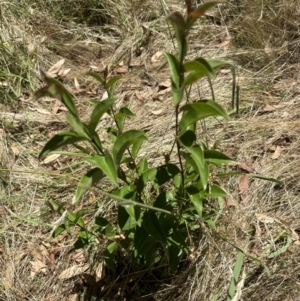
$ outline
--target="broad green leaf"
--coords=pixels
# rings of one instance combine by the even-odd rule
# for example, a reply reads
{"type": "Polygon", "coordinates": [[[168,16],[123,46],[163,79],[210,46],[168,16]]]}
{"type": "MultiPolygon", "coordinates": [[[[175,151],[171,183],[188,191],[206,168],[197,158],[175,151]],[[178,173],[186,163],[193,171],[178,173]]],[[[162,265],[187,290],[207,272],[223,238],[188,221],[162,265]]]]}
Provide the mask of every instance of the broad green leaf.
{"type": "Polygon", "coordinates": [[[156,240],[161,242],[164,244],[165,244],[167,239],[163,228],[162,228],[155,212],[151,211],[146,211],[143,216],[143,220],[142,225],[147,232],[156,240]]]}
{"type": "Polygon", "coordinates": [[[178,137],[179,140],[182,145],[189,147],[193,145],[197,138],[194,132],[190,130],[188,130],[186,131],[178,137]]]}
{"type": "Polygon", "coordinates": [[[132,113],[131,110],[126,107],[122,107],[119,111],[119,112],[114,115],[116,116],[114,116],[117,122],[119,129],[120,133],[121,131],[122,133],[125,122],[126,117],[131,118],[131,117],[135,117],[135,114],[132,113]]]}
{"type": "Polygon", "coordinates": [[[137,224],[134,218],[132,218],[124,207],[120,206],[118,208],[118,224],[121,230],[127,231],[125,230],[130,230],[136,227],[137,224]]]}
{"type": "Polygon", "coordinates": [[[190,61],[186,62],[184,65],[185,72],[186,71],[188,71],[198,73],[205,73],[206,76],[208,76],[213,79],[215,78],[215,75],[214,70],[210,65],[204,58],[200,57],[190,61]]]}
{"type": "Polygon", "coordinates": [[[184,84],[183,84],[185,88],[192,84],[196,82],[200,79],[208,75],[204,72],[190,72],[190,73],[186,75],[184,80],[184,84]]]}
{"type": "Polygon", "coordinates": [[[171,272],[175,272],[177,270],[180,260],[180,256],[182,252],[182,250],[178,247],[175,245],[171,245],[167,247],[167,251],[168,261],[171,272]]]}
{"type": "MultiPolygon", "coordinates": [[[[113,97],[115,90],[117,82],[119,81],[121,77],[120,76],[116,76],[112,78],[109,81],[109,89],[108,93],[109,97],[113,97]]],[[[108,82],[107,85],[108,87],[108,82]]]]}
{"type": "Polygon", "coordinates": [[[186,31],[186,22],[182,15],[180,13],[176,12],[175,12],[168,17],[168,19],[172,25],[175,31],[175,34],[178,45],[179,52],[179,56],[182,60],[185,58],[187,51],[186,31]]]}
{"type": "Polygon", "coordinates": [[[84,248],[90,244],[90,242],[88,238],[78,237],[77,241],[74,243],[69,252],[72,252],[76,250],[84,248]]]}
{"type": "Polygon", "coordinates": [[[87,140],[86,138],[78,136],[75,132],[65,131],[64,131],[57,134],[50,139],[46,144],[42,150],[39,155],[39,159],[43,156],[44,156],[53,151],[67,145],[76,143],[82,141],[87,140]]]}
{"type": "Polygon", "coordinates": [[[122,77],[123,76],[115,76],[111,78],[107,81],[106,87],[109,88],[110,88],[118,82],[122,77]]]}
{"type": "Polygon", "coordinates": [[[78,117],[74,116],[71,114],[67,114],[66,118],[67,122],[71,125],[74,130],[78,135],[79,136],[81,136],[88,140],[91,140],[91,137],[86,129],[84,125],[79,119],[78,117]]]}
{"type": "Polygon", "coordinates": [[[95,155],[86,159],[88,162],[96,166],[102,170],[115,185],[118,185],[117,174],[117,172],[113,159],[108,151],[106,151],[104,156],[100,155],[95,155]]]}
{"type": "Polygon", "coordinates": [[[182,133],[186,130],[189,125],[193,124],[199,120],[204,119],[208,117],[215,116],[222,116],[227,119],[230,119],[225,110],[218,104],[214,101],[210,100],[205,100],[197,102],[196,102],[185,105],[180,110],[184,112],[179,124],[181,133],[182,133]]]}
{"type": "Polygon", "coordinates": [[[232,277],[229,288],[226,301],[231,301],[235,295],[236,289],[241,271],[243,263],[244,257],[244,253],[241,251],[239,251],[237,257],[234,268],[232,277]]]}
{"type": "Polygon", "coordinates": [[[137,116],[128,108],[128,105],[127,105],[124,107],[120,108],[119,113],[120,113],[127,117],[133,117],[137,116]]]}
{"type": "Polygon", "coordinates": [[[227,197],[228,195],[222,188],[217,185],[211,185],[209,188],[209,192],[206,192],[205,195],[207,197],[227,197]]]}
{"type": "Polygon", "coordinates": [[[90,121],[89,122],[88,127],[93,130],[95,129],[99,121],[103,115],[105,113],[106,113],[116,100],[116,98],[108,98],[98,103],[96,107],[94,109],[91,115],[90,121]]]}
{"type": "Polygon", "coordinates": [[[66,228],[64,224],[60,226],[55,229],[52,234],[51,237],[54,238],[56,237],[64,231],[66,230],[66,228]]]}
{"type": "Polygon", "coordinates": [[[112,142],[115,142],[118,135],[118,130],[115,128],[110,127],[106,129],[107,132],[110,136],[112,140],[112,142]]]}
{"type": "Polygon", "coordinates": [[[105,87],[106,86],[106,82],[104,78],[99,74],[94,72],[88,72],[87,75],[89,75],[93,77],[95,79],[105,87]]]}
{"type": "Polygon", "coordinates": [[[198,145],[197,145],[190,147],[186,147],[186,149],[190,152],[191,156],[191,157],[194,161],[197,167],[197,169],[199,173],[200,179],[204,189],[206,189],[208,181],[208,175],[209,171],[208,170],[208,166],[205,161],[204,158],[204,153],[200,146],[198,145]]]}
{"type": "Polygon", "coordinates": [[[150,249],[155,245],[156,245],[156,242],[155,241],[151,236],[144,228],[145,227],[137,227],[135,231],[134,238],[134,246],[137,251],[140,255],[145,255],[148,251],[150,249]]]}
{"type": "Polygon", "coordinates": [[[204,153],[204,157],[206,162],[218,165],[225,164],[234,163],[235,161],[227,156],[223,153],[215,150],[205,150],[204,153]]]}
{"type": "Polygon", "coordinates": [[[172,81],[175,87],[175,88],[179,89],[180,87],[180,66],[178,61],[176,57],[172,54],[165,52],[164,53],[164,54],[168,62],[170,68],[172,81]]]}
{"type": "Polygon", "coordinates": [[[74,117],[78,117],[78,112],[76,108],[71,95],[65,87],[59,82],[56,79],[48,77],[45,73],[42,72],[42,77],[46,84],[46,86],[38,90],[34,94],[36,98],[40,98],[46,96],[48,96],[52,97],[59,98],[66,107],[68,109],[69,113],[73,115],[74,117]]]}
{"type": "Polygon", "coordinates": [[[110,239],[114,238],[115,234],[115,232],[113,228],[110,223],[109,223],[107,219],[103,218],[104,217],[97,216],[95,219],[95,225],[93,229],[100,232],[102,234],[106,236],[106,237],[110,239]]]}
{"type": "Polygon", "coordinates": [[[170,163],[158,167],[156,168],[152,168],[145,171],[139,178],[137,186],[138,187],[138,191],[141,192],[147,183],[148,182],[154,182],[153,186],[154,190],[161,186],[180,173],[180,172],[179,168],[174,164],[170,164],[170,163]]]}
{"type": "Polygon", "coordinates": [[[104,261],[107,266],[113,271],[115,270],[115,265],[114,261],[116,252],[118,248],[118,244],[116,242],[112,242],[114,243],[109,244],[104,253],[104,261]]]}
{"type": "Polygon", "coordinates": [[[147,139],[145,136],[145,132],[137,130],[130,130],[128,131],[123,133],[119,136],[117,138],[114,144],[113,149],[113,157],[115,162],[118,167],[120,163],[123,155],[126,149],[138,139],[144,138],[147,139]]]}
{"type": "Polygon", "coordinates": [[[140,175],[148,169],[148,164],[147,159],[146,157],[142,157],[139,162],[137,166],[138,170],[138,174],[140,175]]]}
{"type": "Polygon", "coordinates": [[[196,21],[206,13],[206,11],[215,6],[221,3],[223,3],[223,1],[210,1],[198,6],[195,10],[191,10],[188,14],[187,21],[187,29],[190,29],[196,21]]]}
{"type": "Polygon", "coordinates": [[[148,139],[145,136],[140,139],[135,139],[133,143],[132,148],[131,154],[133,158],[136,158],[143,142],[148,139]]]}
{"type": "Polygon", "coordinates": [[[89,170],[81,179],[77,187],[77,189],[75,193],[75,196],[72,203],[73,205],[77,204],[79,200],[80,200],[87,190],[92,187],[103,178],[104,178],[104,174],[103,171],[98,168],[94,168],[94,169],[89,170]]]}
{"type": "Polygon", "coordinates": [[[208,59],[206,60],[209,65],[210,65],[213,70],[215,70],[222,67],[229,65],[232,65],[232,62],[228,61],[217,60],[213,59],[208,59]]]}
{"type": "Polygon", "coordinates": [[[200,219],[202,219],[203,215],[203,190],[202,193],[194,186],[189,186],[191,187],[187,187],[187,192],[191,201],[193,204],[195,209],[198,214],[200,219]]]}
{"type": "MultiPolygon", "coordinates": [[[[137,193],[136,186],[134,185],[126,185],[121,188],[115,191],[114,194],[122,198],[127,199],[131,201],[136,201],[137,199],[137,193]]],[[[125,206],[125,209],[132,218],[139,224],[140,224],[141,207],[137,206],[133,205],[129,205],[125,206]]]]}

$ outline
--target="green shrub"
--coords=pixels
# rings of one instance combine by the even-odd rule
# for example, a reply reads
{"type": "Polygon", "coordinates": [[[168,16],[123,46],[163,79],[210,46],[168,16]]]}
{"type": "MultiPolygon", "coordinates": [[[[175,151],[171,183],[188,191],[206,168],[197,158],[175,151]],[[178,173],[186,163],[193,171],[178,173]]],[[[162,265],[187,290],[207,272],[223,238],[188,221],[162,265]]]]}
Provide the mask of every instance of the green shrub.
{"type": "Polygon", "coordinates": [[[114,95],[116,85],[121,78],[119,75],[108,79],[108,69],[104,70],[103,74],[88,73],[107,89],[108,96],[106,100],[93,102],[94,108],[87,124],[82,121],[70,94],[57,80],[43,75],[46,85],[35,93],[37,99],[44,96],[59,97],[68,110],[67,120],[73,131],[64,131],[57,134],[47,142],[40,154],[40,158],[58,149],[71,144],[81,152],[91,168],[80,180],[72,203],[75,207],[87,191],[104,178],[109,178],[111,185],[100,192],[107,198],[115,199],[119,204],[117,212],[111,215],[117,216],[116,222],[111,222],[101,216],[96,216],[93,227],[87,227],[84,218],[89,212],[88,208],[72,212],[60,204],[55,204],[58,211],[62,214],[61,223],[54,228],[52,236],[55,236],[76,226],[78,230],[78,239],[72,248],[74,249],[91,245],[99,235],[106,237],[107,245],[104,255],[105,264],[110,268],[115,269],[115,254],[129,254],[134,265],[139,268],[150,268],[160,262],[167,261],[171,271],[175,271],[178,267],[181,258],[189,254],[192,247],[191,236],[201,230],[200,225],[206,224],[213,228],[219,216],[213,206],[206,206],[209,200],[216,199],[221,203],[226,194],[223,189],[211,181],[219,167],[234,161],[202,141],[197,139],[197,122],[215,116],[229,118],[226,112],[219,104],[212,100],[190,101],[189,97],[184,98],[184,92],[192,85],[204,77],[215,78],[215,70],[230,63],[224,61],[205,59],[201,57],[189,61],[185,60],[188,48],[187,37],[190,28],[209,8],[215,6],[218,2],[204,3],[195,10],[188,6],[186,19],[180,13],[173,13],[168,19],[174,29],[178,47],[178,54],[164,53],[170,68],[172,84],[172,97],[176,119],[173,150],[165,156],[165,162],[157,167],[149,166],[148,158],[139,156],[143,143],[147,138],[146,132],[138,129],[124,130],[126,119],[135,117],[128,104],[116,111],[114,104],[118,100],[114,95]],[[108,148],[103,146],[96,129],[99,121],[105,112],[115,120],[115,126],[107,129],[111,142],[108,148]],[[175,151],[177,162],[169,160],[175,151]]]}

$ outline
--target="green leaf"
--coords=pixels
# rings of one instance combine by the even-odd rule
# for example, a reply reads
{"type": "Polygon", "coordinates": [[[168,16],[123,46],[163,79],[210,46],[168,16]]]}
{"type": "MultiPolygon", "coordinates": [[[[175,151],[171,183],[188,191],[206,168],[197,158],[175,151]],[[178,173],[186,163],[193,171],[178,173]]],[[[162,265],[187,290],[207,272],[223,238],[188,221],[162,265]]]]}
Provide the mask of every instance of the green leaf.
{"type": "Polygon", "coordinates": [[[177,270],[180,260],[180,255],[182,252],[182,250],[178,247],[175,245],[171,245],[167,247],[167,249],[168,261],[171,272],[175,272],[177,270]]]}
{"type": "Polygon", "coordinates": [[[155,212],[151,211],[146,211],[143,216],[143,220],[142,225],[147,232],[156,240],[161,242],[164,244],[166,243],[167,239],[163,228],[162,228],[155,212]]]}
{"type": "Polygon", "coordinates": [[[170,164],[170,163],[158,167],[156,168],[152,168],[145,171],[139,178],[137,186],[138,187],[138,191],[141,192],[147,183],[153,181],[154,183],[153,188],[156,189],[164,184],[168,181],[173,178],[178,174],[180,173],[180,172],[179,168],[174,164],[170,164]]]}
{"type": "Polygon", "coordinates": [[[50,139],[46,144],[42,150],[39,155],[39,159],[43,156],[44,156],[53,151],[67,145],[76,143],[82,141],[87,140],[87,138],[78,136],[78,134],[74,132],[66,131],[64,131],[57,134],[50,139]]]}
{"type": "Polygon", "coordinates": [[[94,72],[88,72],[87,75],[89,75],[93,77],[95,79],[105,87],[106,87],[106,82],[104,78],[99,74],[94,72]]]}
{"type": "Polygon", "coordinates": [[[190,29],[193,25],[200,17],[204,16],[205,12],[211,8],[221,3],[224,3],[221,1],[210,1],[198,6],[197,9],[193,10],[192,10],[188,13],[187,22],[187,29],[190,29]]]}
{"type": "Polygon", "coordinates": [[[135,117],[135,114],[132,113],[130,109],[128,109],[127,104],[126,106],[121,108],[118,113],[115,114],[115,118],[117,122],[119,129],[120,132],[124,131],[123,130],[124,125],[126,117],[130,118],[135,117]]]}
{"type": "Polygon", "coordinates": [[[213,70],[216,70],[217,69],[228,65],[232,65],[232,62],[228,61],[217,60],[213,59],[207,59],[206,62],[210,65],[213,70]]]}
{"type": "Polygon", "coordinates": [[[198,214],[200,219],[202,219],[203,215],[203,196],[204,194],[202,189],[202,191],[198,189],[198,188],[194,186],[191,186],[186,189],[190,199],[193,204],[195,209],[198,214]]]}
{"type": "Polygon", "coordinates": [[[116,76],[112,78],[108,81],[107,86],[109,88],[108,95],[109,93],[109,97],[113,97],[117,82],[123,77],[120,76],[116,76]]]}
{"type": "Polygon", "coordinates": [[[183,59],[186,55],[187,51],[186,30],[186,22],[182,15],[180,13],[176,12],[167,17],[173,27],[175,31],[175,34],[178,45],[179,52],[179,56],[183,61],[183,59]]]}
{"type": "Polygon", "coordinates": [[[223,153],[215,150],[205,150],[204,153],[204,157],[206,162],[218,165],[234,163],[235,161],[227,156],[223,153]]]}
{"type": "Polygon", "coordinates": [[[113,271],[115,270],[115,265],[114,261],[117,249],[118,249],[118,244],[116,242],[112,242],[114,243],[109,244],[104,253],[104,261],[107,266],[113,271]]]}
{"type": "Polygon", "coordinates": [[[170,68],[172,81],[177,89],[181,88],[180,87],[180,66],[178,61],[176,57],[172,54],[165,52],[164,53],[164,54],[166,58],[170,68]]]}
{"type": "Polygon", "coordinates": [[[94,169],[89,170],[81,179],[78,184],[77,189],[75,193],[75,196],[72,203],[74,205],[78,203],[78,202],[90,187],[92,187],[104,177],[103,171],[98,168],[94,168],[94,169]]]}
{"type": "Polygon", "coordinates": [[[113,149],[113,155],[115,163],[116,163],[118,167],[120,163],[123,155],[126,149],[138,139],[144,138],[147,139],[145,136],[145,132],[137,130],[130,130],[128,131],[123,133],[119,136],[117,138],[114,144],[113,149]]]}
{"type": "Polygon", "coordinates": [[[66,228],[64,224],[60,226],[55,229],[52,234],[52,238],[55,238],[56,237],[64,231],[66,230],[66,228]]]}
{"type": "Polygon", "coordinates": [[[96,127],[103,114],[106,113],[116,100],[116,98],[108,98],[98,103],[96,107],[94,109],[91,115],[91,117],[88,126],[89,128],[94,130],[96,127]]]}
{"type": "Polygon", "coordinates": [[[123,76],[115,76],[111,78],[107,81],[106,87],[109,88],[110,88],[118,82],[122,77],[123,76]]]}
{"type": "Polygon", "coordinates": [[[120,206],[118,209],[118,224],[121,230],[127,231],[125,230],[130,230],[136,227],[137,224],[134,218],[131,217],[125,208],[120,206]]]}
{"type": "Polygon", "coordinates": [[[144,228],[145,227],[137,227],[135,231],[134,240],[134,246],[137,251],[140,255],[145,255],[148,251],[150,249],[155,245],[156,245],[156,242],[155,241],[151,236],[144,228]]]}
{"type": "Polygon", "coordinates": [[[185,88],[192,84],[196,82],[200,79],[208,75],[204,72],[191,72],[185,76],[184,83],[183,85],[185,88]]]}
{"type": "Polygon", "coordinates": [[[208,170],[208,166],[205,161],[204,158],[204,153],[202,149],[199,145],[197,145],[190,147],[186,147],[186,149],[190,152],[191,156],[195,163],[200,177],[200,180],[202,184],[204,189],[206,189],[208,181],[208,175],[209,171],[208,170]]]}
{"type": "Polygon", "coordinates": [[[148,164],[147,159],[146,157],[142,157],[139,162],[137,166],[138,172],[139,176],[140,175],[148,169],[148,164]]]}
{"type": "Polygon", "coordinates": [[[115,232],[113,228],[110,223],[109,223],[107,219],[103,218],[104,217],[97,216],[95,219],[95,230],[99,231],[100,233],[104,235],[109,239],[113,239],[115,235],[115,232]]]}
{"type": "Polygon", "coordinates": [[[113,142],[115,142],[118,135],[118,130],[115,128],[110,127],[106,129],[107,132],[110,136],[113,142]]]}
{"type": "Polygon", "coordinates": [[[218,104],[214,101],[208,100],[203,100],[205,101],[201,101],[188,104],[183,106],[181,109],[184,113],[181,119],[179,124],[181,133],[182,133],[186,130],[189,125],[193,124],[199,120],[204,119],[208,117],[215,116],[222,116],[227,119],[230,119],[225,110],[218,104]]]}
{"type": "Polygon", "coordinates": [[[197,139],[195,134],[194,131],[188,130],[186,131],[178,137],[179,140],[182,145],[189,147],[193,145],[193,144],[196,140],[197,139]]]}
{"type": "Polygon", "coordinates": [[[228,292],[226,301],[231,301],[233,298],[235,294],[238,281],[241,271],[243,263],[244,257],[244,253],[240,251],[239,250],[237,257],[233,272],[233,275],[230,284],[228,292]]]}
{"type": "Polygon", "coordinates": [[[74,116],[71,114],[67,114],[66,119],[67,121],[72,127],[77,134],[77,135],[82,137],[86,139],[87,140],[91,140],[91,137],[86,129],[86,128],[82,122],[80,121],[78,117],[74,116]]]}
{"type": "Polygon", "coordinates": [[[217,185],[211,185],[208,193],[207,191],[205,194],[206,197],[227,197],[228,195],[222,188],[217,185]]]}
{"type": "Polygon", "coordinates": [[[178,105],[180,102],[182,98],[183,88],[182,90],[180,79],[180,66],[179,62],[175,56],[169,53],[165,52],[164,53],[164,54],[168,62],[170,68],[172,85],[172,89],[173,101],[174,105],[178,105]]]}
{"type": "Polygon", "coordinates": [[[189,61],[184,64],[184,68],[186,72],[187,71],[198,73],[203,73],[213,79],[216,77],[214,71],[214,70],[211,66],[204,58],[200,57],[190,61],[189,61]]]}
{"type": "Polygon", "coordinates": [[[118,185],[118,182],[117,171],[112,157],[108,151],[106,151],[104,156],[100,155],[95,155],[86,159],[88,162],[96,166],[102,170],[115,185],[118,185]]]}
{"type": "Polygon", "coordinates": [[[71,95],[65,87],[59,82],[56,79],[48,77],[44,72],[40,72],[42,73],[43,80],[45,81],[46,85],[46,86],[38,90],[34,94],[36,98],[40,98],[45,96],[56,97],[54,98],[59,98],[66,107],[68,109],[69,113],[73,115],[74,117],[78,117],[78,113],[74,103],[71,95]]]}
{"type": "Polygon", "coordinates": [[[135,141],[133,142],[131,154],[133,158],[136,158],[143,142],[148,139],[145,136],[140,139],[135,139],[135,141]]]}

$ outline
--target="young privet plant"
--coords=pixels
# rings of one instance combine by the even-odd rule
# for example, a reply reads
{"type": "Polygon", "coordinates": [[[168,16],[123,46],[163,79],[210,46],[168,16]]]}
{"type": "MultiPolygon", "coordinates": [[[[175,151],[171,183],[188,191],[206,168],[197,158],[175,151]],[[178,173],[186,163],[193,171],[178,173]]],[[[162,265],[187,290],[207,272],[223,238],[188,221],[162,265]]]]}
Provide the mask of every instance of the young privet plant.
{"type": "Polygon", "coordinates": [[[67,209],[66,204],[51,203],[62,215],[52,234],[56,236],[64,231],[70,232],[71,227],[78,227],[78,239],[72,249],[93,245],[96,240],[105,237],[108,242],[104,256],[106,265],[114,270],[115,254],[129,254],[134,265],[141,268],[150,268],[160,262],[167,262],[172,272],[176,270],[182,257],[189,253],[192,246],[192,237],[203,222],[214,228],[220,212],[206,205],[210,199],[218,199],[221,209],[222,199],[227,194],[222,188],[210,181],[212,177],[211,166],[218,166],[234,162],[224,154],[210,147],[201,140],[197,140],[197,122],[213,116],[229,118],[222,106],[211,100],[204,100],[192,102],[184,101],[184,91],[204,77],[215,78],[215,70],[229,62],[214,60],[207,60],[201,57],[189,61],[185,60],[188,48],[187,37],[191,27],[209,8],[215,6],[218,2],[208,2],[194,9],[187,0],[187,15],[185,19],[180,13],[173,13],[168,19],[174,29],[178,48],[178,54],[164,53],[170,68],[172,85],[172,97],[176,120],[174,143],[176,147],[172,149],[174,161],[170,161],[171,153],[166,156],[165,163],[157,167],[149,166],[147,158],[139,155],[143,142],[147,139],[146,132],[138,129],[124,131],[125,119],[135,117],[128,105],[116,110],[114,105],[117,99],[114,95],[115,87],[121,76],[109,77],[107,67],[102,75],[89,72],[108,92],[108,98],[102,101],[92,101],[94,108],[88,122],[82,122],[70,93],[56,80],[43,75],[46,85],[35,93],[36,97],[48,96],[59,97],[68,110],[67,121],[73,130],[60,132],[48,141],[40,153],[40,158],[58,149],[71,144],[81,152],[85,161],[91,165],[91,169],[79,181],[72,204],[76,205],[88,190],[105,178],[112,182],[106,191],[102,189],[103,199],[112,198],[118,202],[117,221],[113,223],[101,216],[96,216],[93,225],[88,227],[83,216],[90,213],[90,209],[83,209],[73,212],[67,209]],[[103,147],[96,129],[99,121],[105,112],[113,118],[115,126],[107,129],[111,140],[110,147],[103,147]]]}

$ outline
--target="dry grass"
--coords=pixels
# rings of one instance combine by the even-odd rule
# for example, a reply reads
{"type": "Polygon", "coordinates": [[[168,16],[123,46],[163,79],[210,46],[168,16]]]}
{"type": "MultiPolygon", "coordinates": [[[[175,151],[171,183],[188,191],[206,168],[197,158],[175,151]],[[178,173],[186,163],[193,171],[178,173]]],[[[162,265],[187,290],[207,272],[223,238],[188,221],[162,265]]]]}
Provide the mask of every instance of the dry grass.
{"type": "MultiPolygon", "coordinates": [[[[241,88],[240,105],[246,107],[227,124],[207,123],[209,141],[221,140],[220,148],[240,162],[246,163],[250,172],[281,179],[283,185],[252,178],[242,196],[239,187],[240,177],[222,179],[231,196],[228,200],[216,233],[206,228],[195,244],[194,260],[182,263],[180,273],[157,280],[160,274],[154,273],[151,277],[142,273],[134,276],[130,273],[129,263],[120,262],[118,273],[114,274],[104,271],[104,280],[94,284],[98,261],[92,262],[103,246],[101,241],[97,249],[69,254],[68,250],[74,241],[69,235],[63,235],[50,242],[51,222],[58,219],[49,206],[49,201],[70,202],[79,177],[87,168],[78,158],[67,159],[62,156],[47,165],[36,160],[38,152],[49,137],[64,127],[64,112],[53,113],[54,102],[35,102],[29,97],[40,84],[39,69],[47,70],[62,57],[66,59],[65,66],[72,69],[62,81],[73,91],[82,116],[88,116],[87,100],[93,97],[101,97],[103,92],[84,73],[90,69],[102,70],[106,64],[111,63],[111,73],[121,63],[131,67],[118,89],[119,105],[132,101],[132,109],[138,116],[127,126],[148,129],[149,142],[143,151],[151,157],[150,163],[154,165],[163,160],[163,153],[169,149],[174,130],[170,93],[160,95],[157,84],[167,80],[169,75],[162,56],[155,62],[150,60],[157,51],[172,51],[173,47],[164,14],[183,9],[176,1],[103,1],[103,7],[95,6],[99,1],[83,1],[75,7],[71,1],[43,1],[24,0],[1,3],[0,60],[0,190],[0,300],[210,300],[224,300],[229,284],[237,250],[233,245],[240,247],[249,255],[260,257],[269,268],[271,276],[257,263],[247,257],[244,266],[246,278],[242,294],[243,300],[299,300],[300,266],[299,260],[300,210],[299,124],[300,8],[297,0],[265,1],[230,1],[197,26],[190,35],[191,46],[189,55],[231,59],[237,62],[238,81],[241,88]],[[59,277],[62,271],[77,265],[92,267],[73,277],[59,277]],[[289,248],[279,255],[269,259],[271,254],[286,244],[287,235],[293,238],[289,248]],[[74,76],[78,81],[83,92],[76,91],[74,76]],[[102,288],[103,299],[90,298],[99,294],[102,288]],[[51,211],[49,215],[41,218],[39,214],[51,211]]],[[[231,73],[224,69],[213,84],[217,101],[229,108],[231,99],[231,73]]],[[[110,201],[103,203],[97,193],[91,193],[85,201],[88,206],[109,217],[115,209],[115,204],[110,201]]],[[[192,91],[192,96],[211,97],[208,83],[204,82],[192,91]]],[[[240,171],[240,167],[234,167],[232,171],[240,171]]],[[[110,120],[103,120],[101,124],[107,124],[110,120]]]]}

